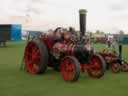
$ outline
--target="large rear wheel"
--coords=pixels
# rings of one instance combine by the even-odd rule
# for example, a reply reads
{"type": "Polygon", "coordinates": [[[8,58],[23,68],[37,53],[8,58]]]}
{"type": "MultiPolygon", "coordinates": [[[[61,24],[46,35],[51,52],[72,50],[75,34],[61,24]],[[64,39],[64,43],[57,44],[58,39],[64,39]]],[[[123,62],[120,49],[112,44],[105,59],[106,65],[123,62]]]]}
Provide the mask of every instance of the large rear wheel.
{"type": "Polygon", "coordinates": [[[31,40],[33,41],[29,41],[26,47],[24,55],[25,57],[24,56],[25,62],[25,67],[28,72],[32,74],[37,74],[44,73],[46,71],[48,62],[48,54],[47,49],[45,45],[42,41],[38,40],[31,40]]]}
{"type": "Polygon", "coordinates": [[[89,76],[95,78],[99,78],[103,76],[106,69],[106,64],[104,60],[100,55],[96,54],[95,54],[90,58],[89,65],[90,63],[89,67],[90,66],[88,70],[87,71],[89,76]]]}
{"type": "Polygon", "coordinates": [[[80,64],[76,58],[72,56],[69,56],[65,57],[62,61],[61,66],[61,70],[62,76],[65,81],[77,81],[79,79],[80,73],[80,64]]]}

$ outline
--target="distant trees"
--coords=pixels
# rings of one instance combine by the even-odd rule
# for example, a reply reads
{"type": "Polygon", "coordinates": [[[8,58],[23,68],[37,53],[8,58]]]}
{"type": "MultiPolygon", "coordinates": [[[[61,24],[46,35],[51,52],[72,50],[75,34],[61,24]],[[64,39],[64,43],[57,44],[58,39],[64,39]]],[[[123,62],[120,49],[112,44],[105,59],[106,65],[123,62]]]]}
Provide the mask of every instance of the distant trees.
{"type": "Polygon", "coordinates": [[[96,29],[96,34],[105,34],[103,31],[97,30],[96,29]]]}
{"type": "MultiPolygon", "coordinates": [[[[98,30],[97,29],[95,33],[97,34],[101,34],[104,35],[105,33],[105,32],[98,30]]],[[[118,30],[120,31],[118,32],[120,35],[124,35],[126,33],[122,30],[118,30]]]]}
{"type": "Polygon", "coordinates": [[[96,34],[100,34],[100,30],[96,30],[96,34]]]}
{"type": "Polygon", "coordinates": [[[123,29],[122,31],[121,29],[119,32],[120,35],[123,35],[124,33],[123,29]]]}

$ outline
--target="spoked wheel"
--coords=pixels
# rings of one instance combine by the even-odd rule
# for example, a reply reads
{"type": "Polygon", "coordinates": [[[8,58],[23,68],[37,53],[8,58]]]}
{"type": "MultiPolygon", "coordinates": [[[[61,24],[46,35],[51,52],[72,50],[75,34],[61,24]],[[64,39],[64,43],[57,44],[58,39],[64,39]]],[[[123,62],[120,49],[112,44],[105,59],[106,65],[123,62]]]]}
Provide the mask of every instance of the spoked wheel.
{"type": "Polygon", "coordinates": [[[25,58],[25,67],[28,72],[32,74],[35,74],[44,73],[46,70],[48,62],[48,55],[47,50],[43,42],[42,42],[38,40],[34,40],[29,42],[28,43],[26,47],[24,55],[25,56],[24,60],[25,58]]]}
{"type": "Polygon", "coordinates": [[[121,67],[121,71],[124,72],[128,72],[128,64],[122,64],[121,67]]]}
{"type": "Polygon", "coordinates": [[[80,64],[76,58],[72,56],[68,56],[64,58],[61,64],[61,70],[62,76],[65,81],[77,81],[80,75],[80,64]]]}
{"type": "Polygon", "coordinates": [[[111,71],[114,73],[119,73],[120,71],[120,64],[118,63],[113,63],[111,66],[111,71]]]}
{"type": "Polygon", "coordinates": [[[96,54],[94,55],[90,58],[89,64],[91,65],[89,65],[90,67],[87,71],[90,77],[97,78],[99,78],[103,76],[106,69],[106,64],[104,60],[100,55],[96,54]]]}

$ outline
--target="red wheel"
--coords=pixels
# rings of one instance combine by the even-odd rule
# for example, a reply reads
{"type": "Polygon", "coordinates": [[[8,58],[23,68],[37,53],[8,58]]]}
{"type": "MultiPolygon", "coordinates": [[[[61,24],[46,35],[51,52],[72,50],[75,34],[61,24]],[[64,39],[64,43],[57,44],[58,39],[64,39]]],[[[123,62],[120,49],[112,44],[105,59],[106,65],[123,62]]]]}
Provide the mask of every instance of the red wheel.
{"type": "Polygon", "coordinates": [[[121,67],[121,71],[124,72],[128,72],[128,64],[122,64],[121,67]]]}
{"type": "Polygon", "coordinates": [[[80,75],[80,64],[76,58],[72,56],[68,56],[64,58],[61,64],[61,70],[62,76],[65,81],[77,81],[80,75]]]}
{"type": "Polygon", "coordinates": [[[28,72],[32,74],[35,74],[44,73],[47,67],[48,59],[48,55],[47,50],[44,44],[38,40],[34,40],[29,42],[28,43],[26,47],[24,55],[25,56],[24,60],[25,58],[25,67],[28,72]]]}
{"type": "Polygon", "coordinates": [[[111,71],[114,73],[119,73],[120,71],[120,64],[118,63],[113,63],[111,66],[111,71]]]}
{"type": "Polygon", "coordinates": [[[90,66],[90,67],[87,71],[90,77],[97,78],[99,78],[103,76],[106,69],[106,64],[103,58],[99,55],[96,54],[92,56],[89,62],[90,66]]]}

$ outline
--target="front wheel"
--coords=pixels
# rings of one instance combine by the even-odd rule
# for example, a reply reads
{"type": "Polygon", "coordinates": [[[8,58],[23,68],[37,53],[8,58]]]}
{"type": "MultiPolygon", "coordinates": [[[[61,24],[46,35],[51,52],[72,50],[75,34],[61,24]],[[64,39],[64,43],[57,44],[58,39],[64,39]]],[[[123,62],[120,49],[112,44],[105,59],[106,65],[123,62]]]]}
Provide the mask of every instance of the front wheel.
{"type": "Polygon", "coordinates": [[[65,81],[77,81],[79,79],[80,73],[80,64],[76,58],[72,56],[67,56],[62,60],[61,65],[61,72],[62,76],[65,81]]]}
{"type": "Polygon", "coordinates": [[[120,64],[118,63],[112,63],[111,67],[111,71],[114,73],[119,73],[120,71],[120,64]]]}
{"type": "Polygon", "coordinates": [[[128,72],[128,64],[122,64],[121,67],[121,71],[124,72],[128,72]]]}
{"type": "Polygon", "coordinates": [[[101,58],[103,57],[97,54],[95,54],[90,58],[89,65],[89,69],[87,71],[89,76],[95,78],[99,78],[103,76],[106,69],[106,64],[103,58],[101,58]]]}

